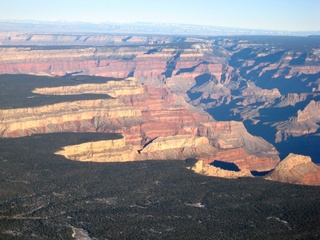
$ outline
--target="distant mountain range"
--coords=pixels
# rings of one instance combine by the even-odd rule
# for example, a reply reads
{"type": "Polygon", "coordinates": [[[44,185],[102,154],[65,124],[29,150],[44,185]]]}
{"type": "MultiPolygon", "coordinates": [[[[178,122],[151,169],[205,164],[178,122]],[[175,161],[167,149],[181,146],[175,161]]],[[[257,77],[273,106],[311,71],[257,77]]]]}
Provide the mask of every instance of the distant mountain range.
{"type": "Polygon", "coordinates": [[[290,36],[297,36],[320,35],[320,31],[281,31],[271,30],[255,29],[237,28],[213,26],[183,24],[167,23],[150,23],[146,22],[126,23],[115,23],[111,22],[101,23],[73,22],[55,21],[57,22],[43,21],[36,21],[30,20],[26,21],[10,20],[2,20],[0,23],[0,31],[12,31],[35,32],[61,32],[63,33],[68,32],[79,33],[77,32],[85,33],[117,33],[115,34],[124,33],[138,34],[181,35],[216,36],[248,35],[267,35],[290,36]]]}

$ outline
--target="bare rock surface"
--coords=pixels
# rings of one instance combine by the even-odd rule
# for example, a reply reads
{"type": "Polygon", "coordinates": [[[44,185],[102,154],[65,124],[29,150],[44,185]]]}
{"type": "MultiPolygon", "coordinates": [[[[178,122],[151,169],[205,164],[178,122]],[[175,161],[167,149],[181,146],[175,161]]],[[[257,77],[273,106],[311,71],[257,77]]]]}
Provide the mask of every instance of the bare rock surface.
{"type": "Polygon", "coordinates": [[[307,156],[300,155],[294,154],[289,154],[286,158],[282,160],[268,176],[267,179],[288,183],[308,185],[313,185],[320,186],[320,167],[312,162],[311,158],[307,156]]]}
{"type": "Polygon", "coordinates": [[[76,145],[65,146],[62,150],[55,152],[55,154],[62,155],[71,160],[83,161],[102,162],[116,162],[131,161],[135,160],[136,156],[133,146],[126,143],[125,139],[110,140],[93,142],[89,142],[76,145]]]}
{"type": "MultiPolygon", "coordinates": [[[[180,97],[166,88],[157,88],[150,86],[143,86],[134,79],[130,78],[126,80],[110,81],[99,84],[81,84],[74,86],[66,86],[46,88],[37,88],[32,91],[37,94],[52,95],[71,95],[84,93],[112,95],[112,99],[85,100],[59,103],[37,107],[5,109],[1,109],[0,130],[1,137],[18,137],[41,133],[66,132],[97,132],[120,133],[126,138],[123,149],[108,149],[109,152],[123,152],[120,161],[139,159],[183,159],[191,157],[215,156],[216,150],[243,149],[246,155],[244,168],[270,168],[270,163],[276,164],[279,160],[278,153],[273,146],[261,138],[253,136],[246,131],[243,123],[234,121],[217,122],[208,114],[202,110],[195,108],[180,97]],[[136,155],[139,149],[140,154],[136,155]]],[[[104,155],[106,161],[114,161],[115,157],[107,155],[105,152],[101,153],[99,143],[92,144],[99,149],[94,153],[84,145],[80,147],[66,147],[66,152],[62,155],[68,155],[72,159],[77,159],[81,161],[102,161],[104,155]],[[76,151],[75,148],[82,152],[79,156],[69,152],[76,151]],[[91,160],[88,156],[92,156],[91,160]]],[[[241,161],[243,154],[229,159],[229,161],[241,161]]]]}
{"type": "Polygon", "coordinates": [[[218,150],[212,146],[209,141],[206,137],[197,137],[190,135],[174,135],[176,136],[160,137],[155,139],[148,144],[141,150],[139,151],[140,155],[139,158],[144,159],[169,159],[167,160],[177,159],[198,158],[200,157],[211,156],[218,150]]]}
{"type": "MultiPolygon", "coordinates": [[[[117,80],[98,84],[79,84],[75,86],[38,87],[33,90],[33,94],[62,96],[82,94],[108,94],[112,99],[76,101],[52,104],[45,106],[0,110],[0,136],[5,137],[14,137],[25,136],[37,133],[62,132],[119,132],[126,138],[126,144],[134,147],[135,151],[142,150],[141,154],[167,156],[166,150],[148,152],[144,147],[151,148],[152,140],[156,142],[168,137],[181,136],[205,137],[216,151],[210,160],[215,158],[229,162],[236,162],[241,169],[260,170],[270,170],[279,162],[277,149],[271,144],[286,141],[290,138],[316,133],[319,129],[319,61],[320,57],[319,44],[316,38],[306,38],[300,39],[264,37],[223,37],[205,38],[199,37],[143,36],[99,34],[41,34],[10,32],[0,33],[0,40],[3,45],[0,49],[0,74],[28,74],[65,77],[83,75],[119,78],[135,77],[122,81],[117,80]],[[261,130],[258,138],[249,133],[242,121],[249,122],[267,130],[261,130]]],[[[180,156],[178,148],[174,148],[175,156],[180,156]]]]}
{"type": "Polygon", "coordinates": [[[285,140],[290,136],[300,136],[308,134],[317,132],[319,128],[320,116],[320,102],[312,100],[303,110],[298,110],[297,117],[293,117],[287,121],[276,123],[275,125],[277,129],[276,137],[276,141],[280,142],[280,141],[285,140]]]}
{"type": "Polygon", "coordinates": [[[248,177],[253,177],[250,171],[250,170],[247,169],[239,171],[225,170],[211,165],[205,164],[204,165],[202,160],[200,160],[190,169],[193,170],[195,172],[203,175],[217,177],[230,178],[235,179],[233,178],[248,177]]]}

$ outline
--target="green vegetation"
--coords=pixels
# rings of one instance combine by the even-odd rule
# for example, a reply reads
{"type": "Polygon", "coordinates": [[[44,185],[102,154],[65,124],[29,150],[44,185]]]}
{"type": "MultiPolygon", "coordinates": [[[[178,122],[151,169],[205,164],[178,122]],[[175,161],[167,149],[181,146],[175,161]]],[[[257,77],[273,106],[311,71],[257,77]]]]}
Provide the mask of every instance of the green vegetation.
{"type": "Polygon", "coordinates": [[[234,180],[202,176],[194,173],[185,167],[193,161],[153,161],[118,163],[84,163],[67,160],[53,152],[66,145],[99,140],[121,138],[119,134],[87,133],[54,133],[56,134],[36,135],[15,139],[0,139],[0,239],[71,239],[72,227],[86,230],[92,238],[105,239],[319,239],[320,235],[319,221],[320,217],[320,188],[285,184],[250,178],[234,180]]]}

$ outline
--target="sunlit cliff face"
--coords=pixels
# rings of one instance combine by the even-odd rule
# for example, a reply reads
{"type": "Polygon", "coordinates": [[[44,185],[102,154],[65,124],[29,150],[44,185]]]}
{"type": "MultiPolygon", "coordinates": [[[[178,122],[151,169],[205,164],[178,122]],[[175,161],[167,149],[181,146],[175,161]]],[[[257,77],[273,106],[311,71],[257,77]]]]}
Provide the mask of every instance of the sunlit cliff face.
{"type": "MultiPolygon", "coordinates": [[[[279,144],[302,136],[309,136],[318,131],[319,95],[319,54],[317,43],[309,38],[304,39],[308,44],[293,44],[291,40],[286,38],[275,39],[271,37],[264,39],[249,37],[242,39],[237,37],[215,38],[186,37],[182,38],[159,36],[82,36],[62,35],[58,37],[50,35],[28,35],[10,33],[10,38],[6,35],[0,35],[2,42],[11,46],[0,48],[0,73],[22,73],[39,75],[60,76],[80,83],[73,86],[34,87],[31,93],[46,96],[75,96],[83,94],[107,94],[109,98],[60,102],[43,106],[8,109],[0,110],[4,117],[1,123],[0,130],[1,137],[17,137],[40,133],[63,132],[116,132],[122,134],[131,159],[169,158],[170,154],[176,159],[197,156],[202,158],[204,163],[208,164],[217,158],[234,163],[241,169],[264,171],[273,169],[279,160],[277,149],[269,143],[279,144]],[[186,144],[189,137],[204,138],[213,149],[211,153],[203,149],[193,141],[194,146],[176,146],[181,137],[171,139],[169,137],[184,136],[182,141],[186,144]],[[76,78],[80,75],[103,76],[127,79],[123,81],[118,80],[99,83],[88,83],[76,78]],[[257,137],[249,133],[246,128],[250,129],[257,137]]],[[[283,156],[288,152],[280,152],[283,156]]]]}
{"type": "Polygon", "coordinates": [[[196,109],[168,89],[147,86],[143,87],[134,78],[124,80],[112,81],[99,84],[80,84],[73,86],[69,86],[46,88],[35,88],[32,92],[36,94],[43,94],[47,96],[59,96],[76,95],[80,93],[103,94],[108,94],[113,97],[108,99],[87,100],[58,103],[44,106],[24,108],[18,108],[1,110],[3,118],[0,126],[2,137],[18,137],[41,133],[66,132],[109,132],[121,133],[124,139],[113,142],[106,142],[90,143],[78,146],[66,146],[64,151],[58,153],[71,159],[83,161],[96,161],[100,162],[157,159],[184,159],[192,157],[202,157],[209,163],[214,160],[215,156],[223,156],[224,160],[238,163],[240,168],[254,170],[270,170],[279,162],[276,149],[261,138],[255,137],[248,133],[241,122],[217,122],[209,115],[200,109],[196,109]],[[226,150],[235,149],[241,149],[236,156],[226,150]],[[105,151],[102,149],[105,144],[105,151]]]}

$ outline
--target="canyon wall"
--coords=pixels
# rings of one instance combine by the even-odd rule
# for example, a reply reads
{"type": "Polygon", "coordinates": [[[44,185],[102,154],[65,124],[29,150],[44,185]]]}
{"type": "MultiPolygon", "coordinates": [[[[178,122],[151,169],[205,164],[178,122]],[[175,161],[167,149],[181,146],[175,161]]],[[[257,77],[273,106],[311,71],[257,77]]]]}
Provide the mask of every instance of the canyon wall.
{"type": "Polygon", "coordinates": [[[264,171],[272,169],[279,161],[278,152],[272,144],[287,142],[290,138],[313,134],[319,130],[318,105],[320,98],[320,69],[319,65],[320,45],[316,37],[295,38],[279,37],[190,37],[113,35],[103,34],[91,35],[14,33],[0,33],[0,74],[30,74],[44,76],[60,76],[71,81],[78,81],[78,84],[51,87],[35,86],[31,93],[36,95],[55,96],[74,96],[86,94],[107,94],[111,98],[90,100],[67,101],[44,106],[1,109],[0,133],[2,137],[16,137],[39,133],[67,131],[102,132],[117,132],[123,135],[127,145],[136,151],[133,158],[169,158],[170,154],[174,158],[193,156],[204,157],[203,162],[208,165],[216,159],[234,163],[241,169],[264,171]],[[184,136],[186,145],[189,137],[204,137],[212,148],[213,155],[207,156],[207,147],[200,151],[200,146],[172,147],[181,140],[179,136],[184,136]],[[127,79],[94,83],[82,82],[84,75],[127,79]],[[171,145],[171,149],[151,150],[155,145],[161,148],[171,145]],[[176,137],[173,143],[169,137],[176,137]]]}
{"type": "Polygon", "coordinates": [[[136,154],[134,150],[132,145],[127,144],[124,138],[121,139],[100,141],[94,142],[89,142],[76,145],[65,146],[62,150],[55,152],[55,154],[62,155],[69,159],[79,161],[107,162],[113,162],[132,161],[136,159],[136,154]]]}
{"type": "MultiPolygon", "coordinates": [[[[242,160],[241,168],[260,170],[271,170],[279,161],[278,154],[274,147],[261,138],[250,135],[241,122],[217,122],[207,113],[200,109],[196,109],[179,96],[164,88],[156,88],[149,86],[143,86],[134,79],[130,79],[114,81],[110,80],[105,83],[78,84],[74,86],[66,86],[46,88],[36,88],[32,90],[32,94],[44,94],[48,96],[63,96],[84,93],[110,94],[113,98],[92,100],[82,100],[58,103],[44,106],[22,108],[4,109],[0,110],[1,115],[0,130],[1,137],[19,137],[39,133],[66,132],[112,132],[121,133],[124,137],[127,146],[114,151],[133,152],[119,155],[122,160],[169,159],[185,159],[191,157],[205,157],[208,162],[213,161],[216,156],[231,161],[241,161],[242,155],[237,158],[231,157],[227,154],[219,155],[220,151],[231,149],[243,149],[243,155],[250,156],[242,160]]],[[[88,156],[94,156],[90,161],[103,161],[101,156],[106,156],[104,161],[115,161],[115,155],[110,156],[98,149],[96,153],[89,149],[86,154],[87,144],[77,147],[66,147],[63,155],[76,159],[89,161],[88,156]],[[80,151],[79,155],[74,155],[75,151],[80,151]]]]}
{"type": "Polygon", "coordinates": [[[312,100],[303,110],[298,110],[297,117],[292,117],[291,119],[275,124],[277,130],[276,137],[276,141],[280,142],[281,141],[286,139],[291,136],[299,136],[306,135],[311,133],[315,133],[319,129],[320,115],[320,102],[312,100]]]}
{"type": "Polygon", "coordinates": [[[293,154],[289,154],[286,158],[279,163],[275,168],[266,178],[271,180],[283,182],[297,184],[309,185],[320,186],[320,167],[313,163],[310,157],[301,155],[293,154]]]}

